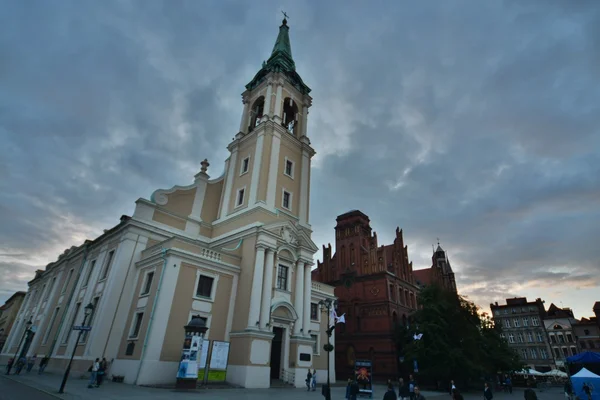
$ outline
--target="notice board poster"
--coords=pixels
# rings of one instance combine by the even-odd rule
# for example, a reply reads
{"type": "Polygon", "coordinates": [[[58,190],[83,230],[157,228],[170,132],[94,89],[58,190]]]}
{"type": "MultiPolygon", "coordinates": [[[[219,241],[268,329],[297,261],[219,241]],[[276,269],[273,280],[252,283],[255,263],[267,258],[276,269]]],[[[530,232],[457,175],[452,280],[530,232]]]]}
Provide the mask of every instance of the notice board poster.
{"type": "Polygon", "coordinates": [[[210,356],[208,379],[209,382],[223,382],[226,380],[230,343],[221,341],[213,341],[210,356]]]}
{"type": "Polygon", "coordinates": [[[373,393],[372,380],[372,362],[369,360],[356,360],[354,369],[355,377],[357,383],[359,387],[358,397],[367,397],[372,398],[373,393]]]}
{"type": "Polygon", "coordinates": [[[197,379],[202,382],[204,379],[205,370],[208,358],[211,341],[204,339],[199,353],[199,357],[197,365],[197,379]]]}
{"type": "Polygon", "coordinates": [[[185,339],[177,375],[177,378],[195,378],[197,374],[197,364],[201,342],[201,338],[198,336],[194,336],[188,334],[185,339]]]}

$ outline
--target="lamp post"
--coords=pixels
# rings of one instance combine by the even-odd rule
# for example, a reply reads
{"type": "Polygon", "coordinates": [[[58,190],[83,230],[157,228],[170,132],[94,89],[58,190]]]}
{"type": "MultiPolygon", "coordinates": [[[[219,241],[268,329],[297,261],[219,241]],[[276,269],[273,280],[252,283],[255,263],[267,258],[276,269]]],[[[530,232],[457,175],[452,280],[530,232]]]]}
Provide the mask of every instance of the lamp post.
{"type": "MultiPolygon", "coordinates": [[[[67,368],[64,374],[62,382],[58,393],[64,393],[64,389],[69,375],[73,359],[78,345],[82,334],[84,329],[79,329],[79,331],[76,342],[73,349],[67,368]]],[[[94,310],[94,305],[90,302],[84,309],[84,318],[81,327],[86,327],[86,323],[88,318],[94,310]]],[[[72,330],[75,327],[71,327],[72,330]]]]}
{"type": "Polygon", "coordinates": [[[204,336],[208,328],[204,319],[194,316],[184,328],[185,332],[185,337],[181,361],[176,383],[176,389],[196,389],[198,378],[198,369],[195,361],[202,350],[204,336]],[[194,362],[194,377],[188,377],[189,362],[194,362]],[[196,354],[192,353],[196,347],[196,354]]]}
{"type": "Polygon", "coordinates": [[[327,316],[328,326],[326,332],[328,338],[327,343],[322,347],[327,353],[327,384],[323,394],[326,400],[330,400],[331,396],[330,391],[330,352],[333,351],[334,347],[331,343],[331,337],[333,332],[335,328],[335,321],[333,321],[333,325],[329,326],[329,318],[331,313],[331,309],[337,306],[337,301],[331,299],[321,300],[318,304],[322,311],[327,310],[327,316]]]}
{"type": "Polygon", "coordinates": [[[13,365],[17,366],[16,365],[18,362],[19,351],[24,340],[31,330],[31,326],[33,325],[32,318],[31,316],[29,320],[26,324],[26,328],[20,341],[14,356],[13,359],[13,363],[7,370],[6,376],[7,375],[9,375],[13,365]]]}

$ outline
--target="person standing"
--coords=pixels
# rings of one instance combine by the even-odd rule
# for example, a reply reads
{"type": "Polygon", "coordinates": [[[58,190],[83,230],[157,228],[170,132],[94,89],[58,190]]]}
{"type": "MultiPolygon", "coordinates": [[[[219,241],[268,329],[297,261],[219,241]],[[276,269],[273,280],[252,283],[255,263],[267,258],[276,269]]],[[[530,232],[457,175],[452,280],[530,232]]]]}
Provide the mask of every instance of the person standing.
{"type": "Polygon", "coordinates": [[[420,391],[419,387],[415,385],[414,388],[413,395],[414,393],[414,399],[417,400],[426,400],[424,396],[420,393],[420,391]]]}
{"type": "Polygon", "coordinates": [[[312,387],[312,391],[316,391],[316,387],[317,383],[316,378],[316,369],[313,369],[311,385],[312,387]]]}
{"type": "Polygon", "coordinates": [[[41,375],[44,371],[49,361],[49,357],[48,356],[44,356],[40,362],[39,366],[39,370],[38,374],[40,374],[41,375]]]}
{"type": "Polygon", "coordinates": [[[37,359],[37,354],[35,354],[31,357],[28,357],[27,362],[27,373],[30,373],[35,364],[35,363],[37,359]]]}
{"type": "Polygon", "coordinates": [[[307,377],[305,383],[306,381],[307,391],[310,391],[312,380],[312,374],[310,368],[309,368],[307,373],[307,377]]]}
{"type": "Polygon", "coordinates": [[[490,387],[488,383],[486,382],[484,385],[484,394],[483,392],[484,398],[486,400],[490,400],[493,398],[493,394],[490,387]]]}
{"type": "Polygon", "coordinates": [[[411,373],[409,376],[408,388],[409,386],[409,394],[410,400],[415,400],[415,395],[414,388],[417,386],[413,376],[411,373]]]}
{"type": "Polygon", "coordinates": [[[399,378],[399,386],[398,397],[402,400],[409,400],[410,394],[409,388],[407,384],[405,382],[403,378],[399,378]]]}
{"type": "Polygon", "coordinates": [[[107,367],[107,362],[105,358],[104,357],[100,363],[99,362],[99,367],[97,377],[97,382],[96,387],[99,387],[103,382],[107,367]]]}
{"type": "Polygon", "coordinates": [[[508,389],[509,393],[512,394],[512,382],[510,377],[508,376],[506,376],[505,384],[508,389]]]}
{"type": "Polygon", "coordinates": [[[23,356],[18,359],[16,366],[16,374],[19,375],[20,375],[21,370],[23,369],[27,362],[26,358],[23,356]]]}
{"type": "Polygon", "coordinates": [[[93,388],[96,383],[97,378],[97,374],[100,367],[99,364],[99,358],[96,358],[92,365],[90,381],[89,380],[88,388],[93,388]]]}
{"type": "Polygon", "coordinates": [[[397,400],[397,396],[394,390],[393,386],[390,381],[388,384],[386,393],[384,395],[383,400],[397,400]]]}
{"type": "Polygon", "coordinates": [[[14,358],[12,356],[8,361],[6,369],[6,374],[8,375],[13,366],[14,362],[14,358]]]}
{"type": "Polygon", "coordinates": [[[454,381],[455,380],[451,380],[450,382],[449,393],[452,397],[453,393],[453,390],[457,389],[456,388],[454,381]]]}

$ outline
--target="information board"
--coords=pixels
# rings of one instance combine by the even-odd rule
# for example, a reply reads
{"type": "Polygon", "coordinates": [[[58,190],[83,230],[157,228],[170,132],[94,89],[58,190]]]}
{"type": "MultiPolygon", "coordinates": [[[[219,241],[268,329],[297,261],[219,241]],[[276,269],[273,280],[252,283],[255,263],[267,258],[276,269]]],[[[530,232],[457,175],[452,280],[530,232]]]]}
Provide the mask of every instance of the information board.
{"type": "Polygon", "coordinates": [[[356,360],[354,370],[355,375],[355,379],[359,387],[358,397],[365,397],[372,398],[373,394],[372,379],[372,362],[369,360],[356,360]]]}

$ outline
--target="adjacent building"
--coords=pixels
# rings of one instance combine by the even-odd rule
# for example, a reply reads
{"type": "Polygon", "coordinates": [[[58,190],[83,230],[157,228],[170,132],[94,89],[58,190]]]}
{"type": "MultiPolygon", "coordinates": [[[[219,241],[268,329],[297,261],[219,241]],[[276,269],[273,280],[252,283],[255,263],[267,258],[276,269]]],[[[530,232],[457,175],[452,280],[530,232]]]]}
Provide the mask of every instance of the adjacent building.
{"type": "Polygon", "coordinates": [[[544,325],[547,332],[555,361],[555,365],[559,368],[565,367],[566,358],[577,354],[578,352],[573,326],[578,322],[574,317],[573,311],[569,308],[560,308],[553,304],[551,304],[546,313],[544,320],[544,325]]]}
{"type": "Polygon", "coordinates": [[[376,233],[371,229],[369,217],[357,209],[338,216],[335,230],[336,238],[334,255],[330,244],[323,248],[323,262],[317,262],[317,268],[311,272],[313,281],[322,282],[335,287],[335,295],[339,300],[337,315],[345,314],[346,323],[338,325],[335,347],[337,377],[345,380],[351,375],[355,359],[369,359],[373,361],[373,373],[380,379],[387,378],[398,378],[398,356],[393,339],[394,326],[400,324],[406,325],[411,313],[417,308],[417,296],[418,290],[413,273],[413,268],[408,256],[408,247],[404,244],[402,231],[397,229],[393,244],[379,246],[376,233]]]}
{"type": "MultiPolygon", "coordinates": [[[[57,260],[35,274],[2,354],[4,361],[16,352],[51,356],[48,370],[64,370],[77,339],[76,325],[91,325],[91,331],[84,333],[76,349],[73,371],[85,372],[93,358],[105,356],[110,363],[109,375],[123,375],[126,382],[142,385],[171,383],[175,381],[184,337],[184,326],[196,315],[208,325],[207,340],[230,342],[226,380],[245,387],[269,387],[273,379],[303,387],[307,368],[315,368],[320,382],[326,379],[328,359],[322,347],[326,342],[327,319],[319,312],[318,301],[335,299],[333,287],[311,281],[311,268],[317,247],[312,240],[309,218],[310,167],[314,153],[307,132],[308,110],[311,105],[310,89],[296,71],[291,49],[287,21],[283,20],[272,54],[246,88],[242,96],[243,108],[239,131],[228,146],[229,153],[222,175],[215,178],[208,176],[208,160],[203,161],[191,184],[155,191],[149,199],[138,198],[133,216],[122,216],[120,223],[93,240],[66,250],[57,260]],[[20,344],[29,320],[33,324],[24,344],[20,344]],[[83,310],[91,303],[95,310],[86,318],[83,310]]],[[[335,357],[330,354],[331,378],[335,378],[335,357]]],[[[414,289],[408,280],[405,286],[411,289],[410,301],[414,308],[414,289]]]]}
{"type": "Polygon", "coordinates": [[[545,328],[546,318],[546,313],[543,301],[539,298],[529,303],[525,297],[506,299],[506,305],[495,303],[490,305],[494,323],[502,328],[502,336],[507,340],[509,347],[515,350],[520,356],[523,362],[531,368],[541,372],[547,372],[555,367],[553,354],[545,328]]]}
{"type": "Polygon", "coordinates": [[[25,292],[20,291],[13,294],[0,308],[0,350],[3,348],[9,333],[11,330],[26,294],[25,292]]]}
{"type": "Polygon", "coordinates": [[[415,282],[420,288],[434,284],[451,291],[457,293],[455,275],[453,271],[448,257],[445,251],[443,250],[438,242],[437,249],[433,252],[432,259],[432,266],[429,268],[421,269],[413,271],[415,282]]]}

